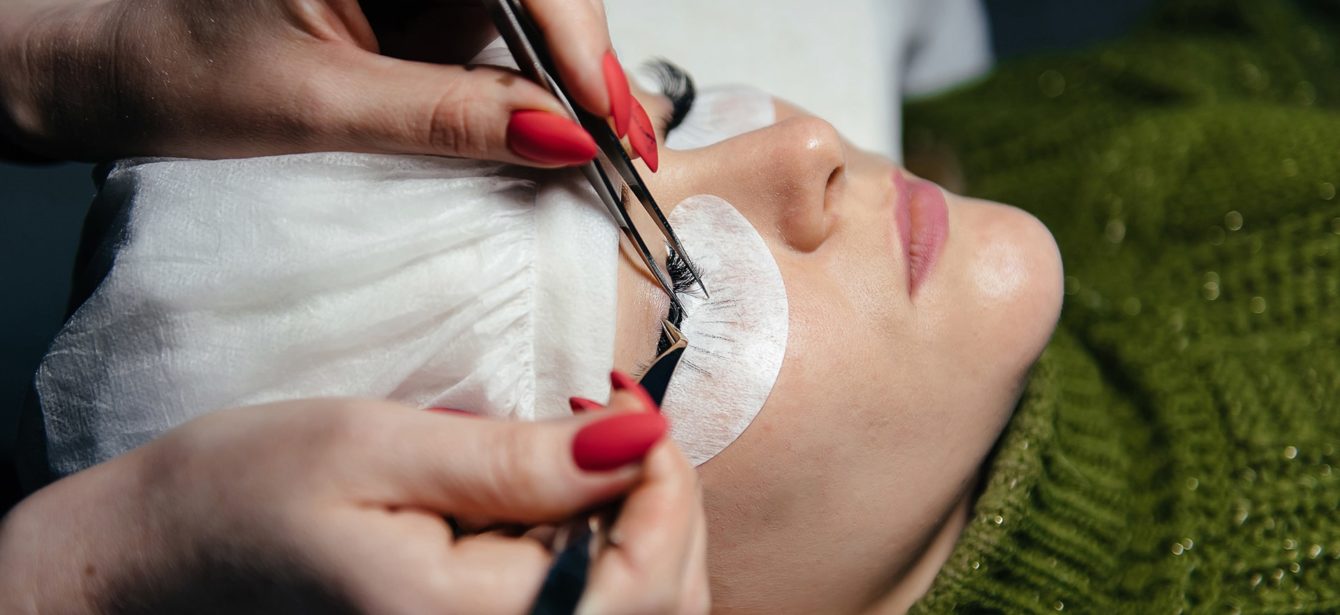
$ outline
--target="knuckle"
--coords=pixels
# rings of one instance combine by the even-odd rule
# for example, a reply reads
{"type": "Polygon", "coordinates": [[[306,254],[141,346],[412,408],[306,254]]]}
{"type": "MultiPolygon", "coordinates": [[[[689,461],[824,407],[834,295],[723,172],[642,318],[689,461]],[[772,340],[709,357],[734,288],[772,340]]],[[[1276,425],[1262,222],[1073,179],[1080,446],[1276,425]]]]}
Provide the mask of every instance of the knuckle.
{"type": "Polygon", "coordinates": [[[486,124],[488,113],[481,111],[487,104],[462,95],[454,88],[450,88],[439,96],[432,107],[427,132],[428,146],[435,151],[473,158],[478,157],[490,150],[489,130],[486,124]]]}
{"type": "Polygon", "coordinates": [[[488,461],[484,470],[489,493],[479,494],[487,499],[487,503],[498,503],[517,496],[537,494],[545,486],[534,470],[537,452],[541,446],[529,425],[509,425],[505,428],[497,430],[489,440],[487,455],[488,461]]]}

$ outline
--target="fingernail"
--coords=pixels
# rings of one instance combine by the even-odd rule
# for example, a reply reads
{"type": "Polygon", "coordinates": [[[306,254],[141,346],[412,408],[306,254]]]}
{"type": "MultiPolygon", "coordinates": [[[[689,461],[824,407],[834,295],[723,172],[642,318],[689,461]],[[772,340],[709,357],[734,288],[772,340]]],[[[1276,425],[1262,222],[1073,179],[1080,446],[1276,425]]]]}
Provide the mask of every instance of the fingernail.
{"type": "Polygon", "coordinates": [[[628,391],[634,393],[639,399],[644,411],[648,411],[656,413],[660,413],[660,408],[651,398],[649,394],[642,385],[625,374],[617,370],[611,371],[611,384],[614,391],[628,391]]]}
{"type": "Polygon", "coordinates": [[[593,159],[596,153],[596,146],[591,136],[574,121],[548,112],[533,110],[514,111],[509,122],[507,132],[507,145],[516,155],[542,164],[569,165],[584,163],[593,159]]]}
{"type": "Polygon", "coordinates": [[[610,100],[611,112],[614,122],[617,135],[622,138],[628,133],[630,119],[632,95],[626,75],[612,51],[607,51],[604,56],[602,64],[602,69],[610,100]]]}
{"type": "Polygon", "coordinates": [[[578,432],[573,441],[572,452],[574,461],[581,470],[594,472],[612,470],[642,460],[650,450],[667,432],[667,423],[663,417],[656,413],[636,412],[619,414],[587,425],[578,432]]]}
{"type": "Polygon", "coordinates": [[[571,397],[569,400],[571,410],[575,413],[579,413],[594,410],[603,409],[604,406],[592,400],[579,397],[571,397]]]}
{"type": "Polygon", "coordinates": [[[474,413],[466,411],[443,407],[434,407],[426,409],[430,412],[461,415],[471,417],[479,416],[474,413]]]}
{"type": "Polygon", "coordinates": [[[628,135],[630,144],[643,161],[654,174],[658,168],[658,148],[655,131],[645,110],[637,100],[633,99],[631,103],[632,109],[631,128],[628,135]]]}

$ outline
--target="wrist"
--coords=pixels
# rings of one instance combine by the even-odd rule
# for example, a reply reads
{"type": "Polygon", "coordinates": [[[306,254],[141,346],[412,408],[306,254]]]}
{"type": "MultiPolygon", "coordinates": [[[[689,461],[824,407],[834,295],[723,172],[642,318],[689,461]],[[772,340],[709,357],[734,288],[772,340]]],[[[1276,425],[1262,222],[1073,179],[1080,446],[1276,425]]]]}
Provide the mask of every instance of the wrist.
{"type": "Polygon", "coordinates": [[[117,602],[116,595],[130,584],[126,580],[141,578],[153,567],[155,550],[162,547],[150,534],[151,520],[138,511],[142,492],[137,455],[131,454],[58,481],[21,502],[0,523],[0,611],[7,613],[101,613],[117,602]]]}
{"type": "Polygon", "coordinates": [[[43,2],[21,1],[0,4],[0,160],[19,162],[52,162],[67,158],[89,158],[85,153],[90,144],[104,137],[97,128],[116,113],[114,101],[107,96],[105,84],[117,82],[106,70],[114,67],[108,35],[115,4],[108,2],[89,3],[85,0],[52,0],[43,2]]]}
{"type": "Polygon", "coordinates": [[[67,548],[68,536],[61,535],[77,530],[64,521],[65,514],[51,515],[43,493],[39,492],[13,508],[0,523],[0,612],[30,615],[53,612],[92,612],[92,603],[84,598],[84,592],[75,584],[84,575],[77,565],[77,555],[67,548]]]}
{"type": "Polygon", "coordinates": [[[37,587],[32,581],[32,570],[35,566],[29,560],[39,556],[33,554],[28,539],[31,532],[31,518],[25,501],[11,509],[0,521],[0,611],[20,615],[36,615],[43,610],[39,605],[40,600],[35,593],[37,587]]]}
{"type": "Polygon", "coordinates": [[[11,3],[0,8],[0,161],[11,162],[36,162],[34,155],[22,146],[25,120],[29,115],[23,100],[26,88],[24,84],[26,71],[24,47],[25,32],[30,32],[33,9],[18,3],[11,3]]]}

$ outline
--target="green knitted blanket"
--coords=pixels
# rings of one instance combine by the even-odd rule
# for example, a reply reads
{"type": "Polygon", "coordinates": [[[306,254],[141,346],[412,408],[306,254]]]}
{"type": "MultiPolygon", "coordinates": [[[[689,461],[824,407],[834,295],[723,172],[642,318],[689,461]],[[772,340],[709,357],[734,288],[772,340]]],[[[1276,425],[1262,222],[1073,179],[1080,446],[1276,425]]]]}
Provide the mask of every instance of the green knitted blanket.
{"type": "Polygon", "coordinates": [[[1336,2],[1167,1],[1140,33],[1086,52],[1013,62],[974,87],[908,108],[908,149],[950,148],[957,154],[969,194],[1024,206],[1053,229],[1066,264],[1065,305],[1059,328],[994,456],[970,523],[937,581],[913,612],[1340,613],[1340,196],[1340,5],[1336,2]]]}

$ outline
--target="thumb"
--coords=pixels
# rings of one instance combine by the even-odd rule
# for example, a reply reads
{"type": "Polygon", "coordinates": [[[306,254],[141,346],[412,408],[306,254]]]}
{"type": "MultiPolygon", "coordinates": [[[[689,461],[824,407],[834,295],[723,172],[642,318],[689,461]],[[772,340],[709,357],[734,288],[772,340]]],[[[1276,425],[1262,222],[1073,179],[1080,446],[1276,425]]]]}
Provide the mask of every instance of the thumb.
{"type": "Polygon", "coordinates": [[[573,120],[548,91],[515,72],[497,67],[441,65],[390,58],[358,49],[343,48],[336,54],[343,57],[322,63],[323,74],[312,89],[319,103],[309,106],[317,116],[312,121],[332,149],[386,153],[421,154],[490,160],[536,167],[561,167],[585,163],[594,158],[597,148],[591,136],[573,120]]]}
{"type": "Polygon", "coordinates": [[[417,412],[406,415],[396,450],[385,457],[383,471],[374,479],[388,483],[397,504],[431,509],[442,514],[533,524],[560,520],[623,495],[642,480],[642,459],[668,434],[668,424],[657,411],[634,411],[646,407],[636,393],[627,391],[615,393],[609,412],[589,413],[560,420],[529,423],[417,412]]]}

